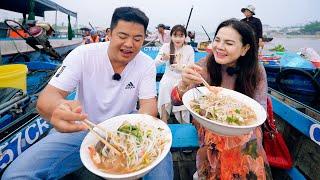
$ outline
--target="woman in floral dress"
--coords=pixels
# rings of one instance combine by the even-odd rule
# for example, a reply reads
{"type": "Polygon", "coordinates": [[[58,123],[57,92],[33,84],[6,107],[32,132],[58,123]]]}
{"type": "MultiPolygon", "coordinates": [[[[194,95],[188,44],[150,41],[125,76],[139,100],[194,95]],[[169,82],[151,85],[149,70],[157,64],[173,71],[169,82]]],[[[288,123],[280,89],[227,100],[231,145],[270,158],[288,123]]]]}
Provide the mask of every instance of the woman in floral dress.
{"type": "MultiPolygon", "coordinates": [[[[211,85],[213,90],[217,90],[216,86],[218,86],[234,90],[244,94],[254,99],[258,102],[266,109],[267,95],[267,82],[265,69],[258,61],[257,48],[253,31],[247,24],[234,19],[223,21],[217,28],[212,45],[212,52],[198,63],[189,66],[184,69],[182,73],[182,79],[173,91],[172,101],[175,105],[181,103],[181,97],[187,90],[202,83],[201,76],[211,85]]],[[[270,170],[262,144],[262,135],[260,126],[248,134],[237,136],[223,136],[212,132],[195,121],[193,121],[198,131],[200,143],[200,147],[197,153],[197,173],[199,179],[271,179],[270,170]]]]}

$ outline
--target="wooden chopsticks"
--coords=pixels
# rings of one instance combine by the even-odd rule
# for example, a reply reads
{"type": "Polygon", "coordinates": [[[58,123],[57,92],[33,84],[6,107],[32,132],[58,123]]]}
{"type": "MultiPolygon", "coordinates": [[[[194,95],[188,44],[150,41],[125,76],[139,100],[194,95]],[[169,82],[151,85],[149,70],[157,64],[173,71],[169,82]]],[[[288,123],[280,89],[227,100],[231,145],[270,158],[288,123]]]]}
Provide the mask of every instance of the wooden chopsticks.
{"type": "Polygon", "coordinates": [[[100,126],[95,124],[87,119],[86,119],[82,121],[84,125],[86,125],[88,129],[89,127],[90,132],[91,132],[103,143],[110,149],[114,151],[117,155],[121,156],[122,154],[121,152],[108,142],[107,141],[105,138],[105,136],[103,136],[98,132],[93,129],[95,127],[101,130],[106,133],[106,130],[100,126]]]}
{"type": "Polygon", "coordinates": [[[207,81],[201,76],[202,83],[203,83],[206,88],[208,88],[208,90],[212,89],[209,87],[211,87],[207,81]]]}

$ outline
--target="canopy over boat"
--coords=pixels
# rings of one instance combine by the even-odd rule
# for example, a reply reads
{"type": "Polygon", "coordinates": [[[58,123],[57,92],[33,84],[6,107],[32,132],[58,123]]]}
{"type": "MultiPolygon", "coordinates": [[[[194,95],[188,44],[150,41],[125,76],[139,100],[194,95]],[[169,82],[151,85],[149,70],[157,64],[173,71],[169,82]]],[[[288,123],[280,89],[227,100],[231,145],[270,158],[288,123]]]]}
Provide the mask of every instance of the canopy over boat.
{"type": "MultiPolygon", "coordinates": [[[[67,14],[76,18],[77,18],[77,13],[69,10],[49,0],[34,0],[35,4],[34,10],[35,16],[45,17],[44,16],[44,12],[47,11],[59,11],[63,13],[67,14]]],[[[29,14],[29,1],[27,0],[14,0],[16,1],[8,0],[1,0],[0,7],[0,9],[4,9],[7,10],[21,13],[25,14],[29,14]]]]}

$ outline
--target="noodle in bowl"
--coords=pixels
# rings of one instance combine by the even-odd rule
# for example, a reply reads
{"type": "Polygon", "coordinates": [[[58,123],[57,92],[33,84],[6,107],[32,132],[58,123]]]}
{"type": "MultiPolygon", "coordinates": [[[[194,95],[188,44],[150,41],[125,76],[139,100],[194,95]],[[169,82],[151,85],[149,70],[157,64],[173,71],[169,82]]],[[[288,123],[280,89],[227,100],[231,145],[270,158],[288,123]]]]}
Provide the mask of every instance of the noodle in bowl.
{"type": "MultiPolygon", "coordinates": [[[[243,104],[244,106],[249,108],[255,114],[254,118],[250,124],[246,124],[238,125],[225,123],[220,121],[214,120],[215,118],[208,119],[206,116],[201,116],[198,111],[197,113],[193,106],[195,100],[198,100],[201,96],[205,95],[209,95],[209,90],[205,87],[199,87],[188,90],[183,96],[182,99],[183,103],[192,115],[201,125],[210,130],[218,134],[228,136],[233,136],[247,134],[249,133],[258,126],[260,126],[266,119],[266,111],[258,102],[251,98],[245,95],[235,91],[225,88],[221,88],[219,95],[226,97],[230,97],[230,101],[234,100],[239,102],[239,104],[243,104]]],[[[240,108],[235,111],[242,111],[240,108]]],[[[219,116],[215,119],[221,119],[219,116]]],[[[227,120],[233,120],[231,117],[227,120]]]]}
{"type": "MultiPolygon", "coordinates": [[[[137,179],[144,176],[163,160],[169,151],[172,143],[172,135],[170,130],[168,126],[164,122],[153,117],[148,115],[142,114],[130,114],[126,115],[122,115],[111,118],[99,124],[101,126],[108,131],[108,133],[112,132],[115,136],[121,127],[125,124],[130,124],[134,126],[140,127],[142,125],[145,127],[149,128],[148,132],[150,132],[150,128],[154,130],[154,133],[157,133],[157,135],[149,135],[157,138],[158,140],[160,135],[162,140],[166,140],[162,142],[161,149],[157,151],[157,156],[150,162],[145,166],[131,172],[113,173],[115,172],[107,172],[98,167],[96,161],[92,158],[92,154],[91,152],[93,145],[97,145],[99,141],[90,131],[82,142],[80,150],[80,154],[81,160],[86,168],[93,173],[106,179],[137,179]]],[[[141,141],[141,138],[146,138],[146,136],[141,136],[139,140],[141,141]]],[[[132,136],[130,140],[132,142],[132,136]]],[[[128,140],[124,142],[129,142],[128,140]]],[[[130,156],[125,156],[128,158],[130,156]]],[[[136,133],[136,131],[133,132],[136,133]]],[[[109,138],[110,143],[111,142],[109,138]]]]}

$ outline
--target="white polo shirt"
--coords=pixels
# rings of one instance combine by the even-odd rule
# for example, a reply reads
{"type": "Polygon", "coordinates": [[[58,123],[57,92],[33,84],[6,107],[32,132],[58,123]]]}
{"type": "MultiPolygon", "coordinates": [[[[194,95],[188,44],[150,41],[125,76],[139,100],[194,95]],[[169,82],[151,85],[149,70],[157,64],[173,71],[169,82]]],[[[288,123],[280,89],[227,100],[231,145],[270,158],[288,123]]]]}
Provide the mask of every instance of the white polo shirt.
{"type": "Polygon", "coordinates": [[[88,114],[90,120],[98,123],[110,118],[118,115],[131,113],[136,111],[136,104],[139,99],[147,99],[156,97],[156,70],[154,62],[149,56],[140,51],[133,60],[129,62],[121,74],[121,79],[118,81],[112,79],[114,72],[107,53],[109,42],[103,43],[96,43],[80,46],[75,49],[66,57],[61,66],[49,83],[51,85],[62,90],[70,92],[76,90],[77,94],[77,98],[82,104],[84,112],[88,114]]]}

